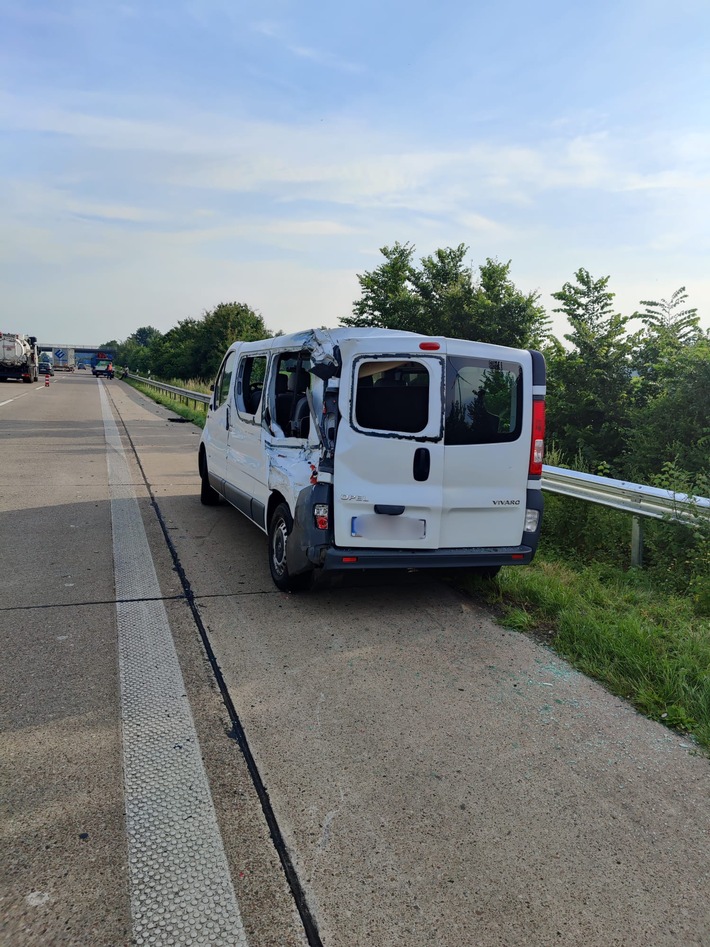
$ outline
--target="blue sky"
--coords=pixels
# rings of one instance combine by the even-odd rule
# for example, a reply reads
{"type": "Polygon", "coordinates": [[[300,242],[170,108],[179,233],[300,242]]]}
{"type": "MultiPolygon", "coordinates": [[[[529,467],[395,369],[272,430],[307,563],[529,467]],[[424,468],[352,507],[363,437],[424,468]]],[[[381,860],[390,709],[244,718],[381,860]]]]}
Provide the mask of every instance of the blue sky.
{"type": "MultiPolygon", "coordinates": [[[[464,242],[474,268],[490,257],[511,262],[511,276],[521,291],[537,290],[551,315],[551,296],[583,266],[596,277],[609,276],[618,311],[630,315],[643,299],[667,298],[683,284],[705,327],[710,323],[710,5],[706,0],[602,0],[586,5],[550,0],[363,1],[356,5],[284,0],[249,5],[239,0],[0,0],[0,330],[31,332],[48,341],[99,343],[152,324],[162,331],[223,301],[242,301],[261,313],[272,331],[336,324],[360,294],[356,275],[381,263],[380,247],[399,241],[415,244],[418,257],[464,242]]],[[[566,332],[565,322],[555,315],[555,331],[566,332]]]]}

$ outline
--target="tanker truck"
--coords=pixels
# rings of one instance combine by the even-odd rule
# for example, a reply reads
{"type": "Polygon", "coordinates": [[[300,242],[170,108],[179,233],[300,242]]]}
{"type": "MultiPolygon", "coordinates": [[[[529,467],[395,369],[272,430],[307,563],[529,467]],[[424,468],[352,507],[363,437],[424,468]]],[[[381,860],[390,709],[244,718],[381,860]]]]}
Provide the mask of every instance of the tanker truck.
{"type": "Polygon", "coordinates": [[[21,380],[26,383],[31,383],[38,380],[37,337],[14,333],[0,332],[0,381],[11,379],[21,380]]]}

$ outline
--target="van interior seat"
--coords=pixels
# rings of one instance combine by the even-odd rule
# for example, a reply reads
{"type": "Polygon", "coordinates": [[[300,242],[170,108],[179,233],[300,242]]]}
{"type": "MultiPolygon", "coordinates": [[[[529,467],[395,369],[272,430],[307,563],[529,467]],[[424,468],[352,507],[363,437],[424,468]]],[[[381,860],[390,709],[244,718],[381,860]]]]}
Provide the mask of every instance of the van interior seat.
{"type": "Polygon", "coordinates": [[[288,390],[289,378],[287,374],[281,372],[276,375],[275,386],[275,395],[276,422],[286,434],[287,432],[287,427],[290,415],[293,398],[293,394],[288,390]]]}
{"type": "Polygon", "coordinates": [[[254,414],[257,412],[261,401],[262,393],[261,389],[256,389],[247,393],[245,399],[245,405],[247,413],[254,414]]]}
{"type": "Polygon", "coordinates": [[[305,394],[309,387],[310,375],[305,369],[301,368],[287,376],[281,372],[277,376],[276,399],[276,421],[286,436],[306,437],[308,433],[308,420],[310,416],[308,404],[305,394]],[[282,378],[286,380],[286,390],[281,392],[282,378]]]}
{"type": "Polygon", "coordinates": [[[291,418],[290,429],[291,435],[295,437],[307,437],[310,425],[310,412],[306,395],[310,381],[309,373],[301,367],[291,374],[289,381],[289,388],[296,393],[296,399],[291,418]]]}

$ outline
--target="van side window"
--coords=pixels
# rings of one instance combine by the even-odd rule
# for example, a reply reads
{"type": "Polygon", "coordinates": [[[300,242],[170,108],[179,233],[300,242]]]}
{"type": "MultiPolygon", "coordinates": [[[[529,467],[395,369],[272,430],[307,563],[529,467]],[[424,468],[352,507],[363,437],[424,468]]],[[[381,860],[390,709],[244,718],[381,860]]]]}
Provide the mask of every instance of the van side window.
{"type": "Polygon", "coordinates": [[[355,419],[358,426],[372,430],[411,433],[421,432],[429,424],[429,398],[430,376],[426,366],[421,362],[402,360],[394,361],[374,360],[362,362],[358,367],[355,413],[355,419]]]}
{"type": "Polygon", "coordinates": [[[217,408],[226,401],[228,396],[235,364],[236,360],[236,352],[230,352],[227,356],[221,367],[216,380],[214,388],[214,407],[217,408]]]}
{"type": "Polygon", "coordinates": [[[235,399],[238,410],[243,413],[253,415],[257,413],[262,399],[263,387],[266,372],[267,360],[266,356],[242,356],[239,363],[237,383],[235,387],[235,399]]]}
{"type": "Polygon", "coordinates": [[[522,368],[518,363],[458,356],[448,356],[446,367],[446,413],[444,442],[448,445],[460,445],[507,442],[514,440],[520,435],[522,414],[522,368]]]}

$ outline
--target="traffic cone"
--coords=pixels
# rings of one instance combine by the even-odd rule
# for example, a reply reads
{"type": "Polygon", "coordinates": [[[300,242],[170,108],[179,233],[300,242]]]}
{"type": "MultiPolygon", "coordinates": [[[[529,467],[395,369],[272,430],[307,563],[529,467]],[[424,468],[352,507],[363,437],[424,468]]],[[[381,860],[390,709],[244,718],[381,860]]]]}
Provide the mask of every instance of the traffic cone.
{"type": "Polygon", "coordinates": [[[49,387],[50,383],[49,377],[50,379],[49,373],[45,374],[45,387],[49,387]]]}

